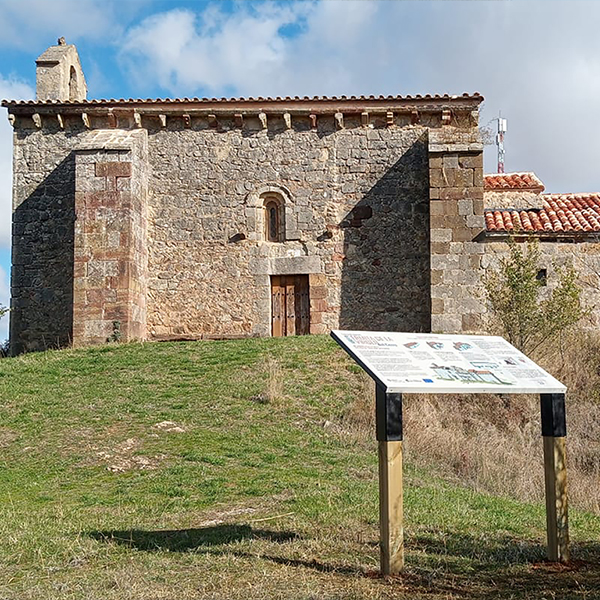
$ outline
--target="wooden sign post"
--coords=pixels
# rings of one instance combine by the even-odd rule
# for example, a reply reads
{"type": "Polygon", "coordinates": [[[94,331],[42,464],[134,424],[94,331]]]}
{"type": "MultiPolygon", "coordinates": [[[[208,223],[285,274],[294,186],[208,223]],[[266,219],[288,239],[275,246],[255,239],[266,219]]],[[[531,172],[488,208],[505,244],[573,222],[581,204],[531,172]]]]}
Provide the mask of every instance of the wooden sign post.
{"type": "Polygon", "coordinates": [[[403,453],[402,394],[411,392],[443,394],[448,393],[540,393],[545,479],[548,555],[550,561],[569,561],[568,515],[567,510],[565,386],[551,376],[502,338],[487,336],[418,334],[390,332],[331,331],[331,335],[376,382],[376,435],[378,443],[379,465],[380,561],[382,575],[400,574],[404,566],[402,457],[403,453]]]}
{"type": "Polygon", "coordinates": [[[557,562],[567,562],[569,558],[568,518],[566,456],[566,427],[565,394],[540,394],[544,461],[546,509],[548,554],[549,560],[557,562]]]}
{"type": "Polygon", "coordinates": [[[402,473],[403,465],[402,438],[402,395],[398,393],[389,393],[380,385],[376,386],[376,435],[378,442],[379,470],[380,545],[380,562],[382,574],[387,575],[400,573],[404,565],[403,516],[403,480],[402,473]]]}

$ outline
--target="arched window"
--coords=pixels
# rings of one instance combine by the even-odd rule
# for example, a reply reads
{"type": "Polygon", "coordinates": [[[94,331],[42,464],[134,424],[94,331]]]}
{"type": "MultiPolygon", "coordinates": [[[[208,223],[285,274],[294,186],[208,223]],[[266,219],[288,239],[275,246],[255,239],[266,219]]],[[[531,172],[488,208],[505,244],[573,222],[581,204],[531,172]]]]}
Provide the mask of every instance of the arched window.
{"type": "Polygon", "coordinates": [[[70,68],[69,91],[69,101],[77,101],[77,76],[75,68],[72,65],[70,68]]]}
{"type": "Polygon", "coordinates": [[[270,242],[283,242],[285,238],[284,213],[284,209],[283,198],[276,194],[270,193],[264,195],[264,205],[265,239],[270,242]]]}

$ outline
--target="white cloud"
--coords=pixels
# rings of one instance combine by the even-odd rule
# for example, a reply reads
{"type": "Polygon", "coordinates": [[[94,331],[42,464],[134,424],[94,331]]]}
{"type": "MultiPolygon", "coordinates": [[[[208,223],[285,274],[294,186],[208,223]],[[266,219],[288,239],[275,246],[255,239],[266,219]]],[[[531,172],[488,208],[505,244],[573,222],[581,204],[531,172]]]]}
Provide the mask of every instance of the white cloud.
{"type": "MultiPolygon", "coordinates": [[[[235,12],[228,14],[213,5],[203,11],[175,10],[153,15],[126,32],[121,58],[142,89],[145,82],[157,82],[169,95],[265,95],[458,93],[480,91],[486,98],[482,124],[496,116],[500,109],[508,120],[507,169],[536,170],[550,191],[600,190],[600,145],[593,143],[598,131],[597,103],[600,66],[600,38],[596,30],[600,15],[600,2],[375,2],[326,0],[320,2],[277,4],[237,3],[235,12]]],[[[490,169],[495,165],[495,148],[488,148],[486,163],[490,169]]]]}
{"type": "Polygon", "coordinates": [[[41,45],[44,49],[49,45],[56,42],[57,37],[65,36],[68,43],[82,39],[97,41],[116,40],[123,30],[123,23],[127,23],[130,17],[148,4],[148,0],[125,1],[105,0],[5,0],[0,11],[0,46],[8,46],[13,48],[26,49],[39,46],[40,40],[46,39],[41,45]]]}
{"type": "Polygon", "coordinates": [[[208,93],[231,89],[244,89],[247,93],[264,88],[264,81],[280,73],[287,59],[287,45],[280,32],[281,28],[297,23],[310,10],[311,4],[301,3],[281,6],[267,3],[255,6],[240,4],[235,13],[225,14],[213,4],[201,13],[178,9],[150,16],[127,32],[121,56],[141,87],[146,81],[158,84],[170,93],[179,95],[202,88],[208,93]]]}
{"type": "MultiPolygon", "coordinates": [[[[10,248],[12,193],[12,128],[7,119],[6,110],[0,110],[0,248],[10,248]]],[[[31,99],[34,95],[34,90],[24,82],[12,79],[6,79],[0,75],[0,98],[21,99],[31,99]]]]}
{"type": "MultiPolygon", "coordinates": [[[[10,301],[10,297],[8,275],[0,265],[0,306],[8,306],[10,301]]],[[[6,315],[0,319],[0,344],[8,338],[8,325],[9,319],[8,315],[6,315]]]]}

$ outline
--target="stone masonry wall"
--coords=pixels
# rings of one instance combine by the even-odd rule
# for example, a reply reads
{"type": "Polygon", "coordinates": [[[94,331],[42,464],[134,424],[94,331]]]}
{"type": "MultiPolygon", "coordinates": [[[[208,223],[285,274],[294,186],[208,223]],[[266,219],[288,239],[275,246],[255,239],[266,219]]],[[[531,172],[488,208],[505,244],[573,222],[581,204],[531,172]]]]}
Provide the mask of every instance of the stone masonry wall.
{"type": "Polygon", "coordinates": [[[42,132],[25,124],[14,133],[13,204],[13,231],[10,326],[11,352],[16,353],[66,345],[72,341],[74,225],[75,214],[74,200],[75,162],[71,151],[73,138],[50,131],[42,132]]]}
{"type": "Polygon", "coordinates": [[[311,332],[322,333],[333,327],[420,330],[429,330],[428,200],[426,127],[376,122],[364,127],[359,116],[345,117],[343,128],[330,116],[319,117],[316,129],[307,117],[294,117],[291,129],[282,117],[270,117],[266,128],[258,119],[244,118],[243,127],[224,117],[213,128],[205,119],[192,119],[188,126],[180,119],[169,119],[166,127],[148,131],[152,197],[149,233],[148,330],[150,338],[270,334],[270,276],[282,274],[310,274],[311,332]],[[264,212],[258,199],[264,190],[279,192],[285,203],[286,242],[264,242],[264,212]]]}
{"type": "Polygon", "coordinates": [[[147,190],[147,138],[145,129],[129,133],[100,130],[89,134],[76,152],[76,173],[75,196],[76,213],[75,238],[73,340],[75,344],[101,343],[111,339],[127,340],[146,338],[147,221],[146,216],[147,190]]]}
{"type": "Polygon", "coordinates": [[[478,332],[482,330],[485,306],[480,290],[480,272],[485,246],[477,241],[484,228],[483,203],[483,148],[478,139],[477,130],[461,132],[449,126],[430,132],[429,149],[431,248],[431,331],[449,333],[460,332],[478,332]]]}
{"type": "Polygon", "coordinates": [[[135,137],[145,139],[146,131],[123,132],[120,146],[109,148],[98,137],[99,131],[89,131],[80,120],[69,121],[66,132],[55,119],[38,128],[28,119],[19,119],[15,122],[13,197],[13,266],[11,280],[10,336],[12,354],[93,341],[105,341],[113,331],[113,321],[121,321],[122,339],[145,338],[146,287],[145,274],[147,267],[146,256],[147,146],[145,141],[135,141],[135,137]],[[111,169],[123,169],[110,165],[129,154],[127,170],[132,177],[115,176],[111,169]],[[104,310],[103,325],[90,323],[94,303],[97,310],[104,310]],[[111,284],[112,279],[119,284],[101,291],[103,284],[111,284]],[[86,254],[96,260],[87,265],[82,257],[86,254]],[[111,294],[115,302],[111,308],[108,301],[111,294]]]}
{"type": "MultiPolygon", "coordinates": [[[[547,271],[547,287],[544,293],[548,293],[558,284],[558,268],[571,265],[578,273],[578,282],[583,291],[582,298],[583,305],[590,313],[581,324],[584,328],[597,329],[600,325],[600,305],[598,301],[598,295],[600,291],[600,243],[589,241],[574,242],[542,241],[540,245],[540,259],[539,268],[547,271]]],[[[508,257],[508,248],[506,240],[488,240],[481,244],[485,249],[485,254],[482,258],[480,277],[487,270],[499,269],[501,259],[508,257]]],[[[487,314],[486,320],[488,329],[493,327],[493,323],[487,314]]],[[[481,283],[478,295],[483,296],[485,291],[481,283]]]]}
{"type": "Polygon", "coordinates": [[[507,191],[485,190],[484,195],[484,204],[486,209],[513,209],[524,210],[542,208],[543,204],[543,196],[538,192],[527,190],[513,190],[507,191]]]}
{"type": "Polygon", "coordinates": [[[102,342],[111,337],[118,320],[123,340],[271,335],[271,277],[277,275],[309,275],[311,333],[323,333],[335,327],[415,331],[471,329],[481,309],[470,296],[471,275],[466,269],[480,266],[479,245],[472,241],[482,222],[482,177],[480,145],[473,139],[472,122],[463,129],[442,125],[442,113],[354,114],[191,115],[173,114],[141,117],[131,112],[106,112],[92,118],[86,114],[16,116],[15,123],[15,224],[11,327],[13,351],[35,350],[54,344],[102,342]],[[285,242],[265,241],[264,195],[273,194],[283,203],[285,242]]]}

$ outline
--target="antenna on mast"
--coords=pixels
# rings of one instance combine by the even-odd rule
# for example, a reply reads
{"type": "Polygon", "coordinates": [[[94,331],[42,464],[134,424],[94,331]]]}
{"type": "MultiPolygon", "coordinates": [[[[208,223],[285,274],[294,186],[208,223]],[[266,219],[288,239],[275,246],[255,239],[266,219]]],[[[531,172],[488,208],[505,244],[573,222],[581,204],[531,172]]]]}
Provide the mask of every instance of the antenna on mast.
{"type": "Polygon", "coordinates": [[[496,137],[496,143],[498,150],[498,156],[497,173],[504,173],[505,152],[504,145],[504,135],[507,130],[507,120],[501,117],[501,112],[499,112],[499,116],[497,120],[498,124],[498,131],[496,137]]]}

